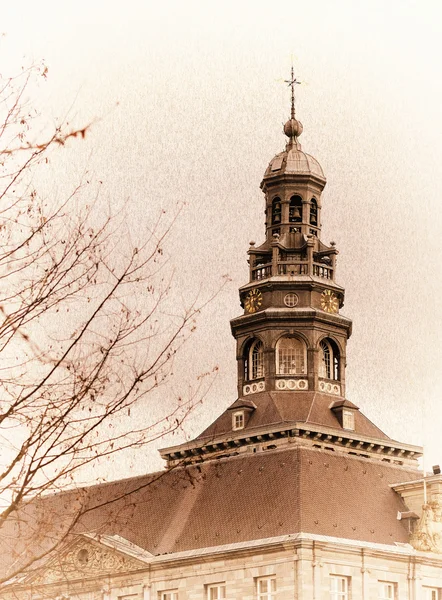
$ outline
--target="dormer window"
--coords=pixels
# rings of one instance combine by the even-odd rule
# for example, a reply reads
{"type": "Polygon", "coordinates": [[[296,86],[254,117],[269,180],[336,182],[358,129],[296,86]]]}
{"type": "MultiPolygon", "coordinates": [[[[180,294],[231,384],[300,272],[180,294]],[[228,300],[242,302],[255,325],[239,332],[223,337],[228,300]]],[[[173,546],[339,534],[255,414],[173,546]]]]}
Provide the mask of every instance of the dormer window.
{"type": "Polygon", "coordinates": [[[342,412],[342,427],[345,429],[354,431],[355,427],[355,425],[354,412],[350,410],[345,410],[345,408],[342,412]]]}
{"type": "Polygon", "coordinates": [[[238,411],[233,413],[232,418],[232,429],[235,431],[243,429],[245,426],[245,414],[243,410],[242,411],[238,411]]]}
{"type": "Polygon", "coordinates": [[[356,419],[355,415],[358,410],[358,407],[347,400],[341,400],[337,400],[332,404],[331,409],[335,415],[338,421],[340,426],[344,429],[350,431],[355,431],[356,427],[356,419]]]}

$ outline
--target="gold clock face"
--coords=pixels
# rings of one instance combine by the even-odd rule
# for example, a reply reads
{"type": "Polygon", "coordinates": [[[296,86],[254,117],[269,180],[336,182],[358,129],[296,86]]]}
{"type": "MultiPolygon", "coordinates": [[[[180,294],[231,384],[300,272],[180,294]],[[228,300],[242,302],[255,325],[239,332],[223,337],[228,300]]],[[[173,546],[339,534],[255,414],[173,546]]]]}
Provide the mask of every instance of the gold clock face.
{"type": "Polygon", "coordinates": [[[337,313],[339,308],[339,302],[338,298],[334,292],[330,290],[324,290],[321,295],[321,308],[325,311],[329,313],[337,313]]]}
{"type": "Polygon", "coordinates": [[[250,313],[254,313],[261,307],[262,303],[262,295],[260,291],[256,289],[252,289],[247,295],[245,301],[245,308],[246,312],[250,313]]]}

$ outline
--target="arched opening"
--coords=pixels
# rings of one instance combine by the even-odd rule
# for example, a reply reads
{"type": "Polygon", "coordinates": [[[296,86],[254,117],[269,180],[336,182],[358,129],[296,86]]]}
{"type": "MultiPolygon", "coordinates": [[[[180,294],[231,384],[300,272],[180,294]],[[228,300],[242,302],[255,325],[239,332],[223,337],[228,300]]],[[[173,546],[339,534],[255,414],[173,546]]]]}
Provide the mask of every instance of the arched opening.
{"type": "Polygon", "coordinates": [[[247,345],[244,354],[244,379],[247,381],[255,380],[264,377],[264,362],[263,343],[257,339],[253,339],[247,345]]]}
{"type": "Polygon", "coordinates": [[[298,223],[302,222],[302,198],[299,196],[292,196],[290,200],[289,209],[289,223],[298,223]]]}
{"type": "Polygon", "coordinates": [[[318,208],[317,201],[313,198],[311,199],[310,210],[310,224],[314,226],[318,226],[318,208]]]}
{"type": "Polygon", "coordinates": [[[300,340],[293,337],[283,337],[278,342],[276,348],[276,372],[280,375],[298,375],[306,373],[306,345],[300,340]]]}
{"type": "Polygon", "coordinates": [[[327,338],[320,341],[320,361],[319,376],[323,378],[339,381],[340,379],[340,354],[338,346],[333,340],[327,338]]]}
{"type": "Polygon", "coordinates": [[[281,198],[277,197],[273,200],[272,205],[272,225],[276,225],[281,223],[282,208],[280,199],[281,198]]]}

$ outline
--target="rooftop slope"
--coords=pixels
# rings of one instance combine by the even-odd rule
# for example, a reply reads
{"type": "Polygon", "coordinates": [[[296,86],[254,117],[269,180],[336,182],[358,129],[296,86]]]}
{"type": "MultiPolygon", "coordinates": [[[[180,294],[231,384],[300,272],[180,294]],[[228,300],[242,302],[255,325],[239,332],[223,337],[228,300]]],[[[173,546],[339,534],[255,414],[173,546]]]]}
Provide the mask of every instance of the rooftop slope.
{"type": "MultiPolygon", "coordinates": [[[[339,398],[318,392],[304,392],[271,391],[257,393],[238,400],[195,439],[213,438],[223,435],[232,431],[232,422],[231,411],[241,400],[252,401],[256,407],[251,413],[250,417],[246,424],[245,430],[291,422],[302,422],[338,429],[342,428],[335,414],[331,409],[332,404],[339,398]]],[[[388,440],[391,439],[377,427],[364,415],[359,410],[355,410],[355,433],[369,437],[388,440]]]]}
{"type": "MultiPolygon", "coordinates": [[[[411,469],[341,453],[314,449],[297,445],[288,449],[264,452],[214,461],[89,488],[46,498],[39,507],[40,514],[47,516],[44,535],[34,540],[36,545],[46,543],[53,533],[54,540],[64,515],[65,526],[80,498],[87,510],[75,526],[74,531],[119,535],[155,555],[302,532],[388,544],[409,541],[404,522],[396,520],[397,512],[405,510],[402,499],[389,487],[390,483],[417,478],[418,472],[411,469]]],[[[1,562],[4,569],[13,557],[2,542],[1,562]]],[[[28,508],[27,522],[37,515],[37,510],[28,508]]],[[[22,543],[26,539],[22,529],[22,543]]]]}

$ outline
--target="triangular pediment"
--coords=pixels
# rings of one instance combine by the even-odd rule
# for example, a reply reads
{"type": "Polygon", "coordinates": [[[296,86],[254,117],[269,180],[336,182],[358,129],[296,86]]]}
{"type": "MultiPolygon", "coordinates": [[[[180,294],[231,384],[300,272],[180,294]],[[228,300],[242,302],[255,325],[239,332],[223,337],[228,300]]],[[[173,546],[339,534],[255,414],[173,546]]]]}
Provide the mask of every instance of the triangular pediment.
{"type": "Polygon", "coordinates": [[[145,568],[153,555],[118,535],[105,535],[83,534],[77,536],[72,540],[53,554],[35,570],[26,577],[26,583],[47,584],[95,578],[111,574],[130,572],[145,568]]]}

